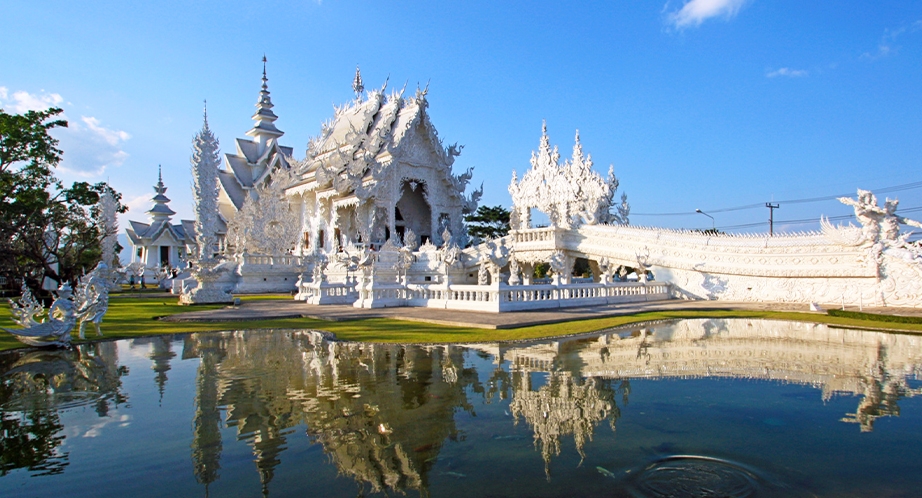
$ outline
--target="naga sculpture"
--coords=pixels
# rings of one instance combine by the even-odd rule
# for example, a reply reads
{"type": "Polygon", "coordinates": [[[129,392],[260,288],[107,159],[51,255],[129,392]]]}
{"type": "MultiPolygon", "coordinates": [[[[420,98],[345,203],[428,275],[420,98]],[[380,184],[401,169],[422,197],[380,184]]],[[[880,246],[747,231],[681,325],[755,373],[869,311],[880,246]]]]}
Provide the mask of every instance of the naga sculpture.
{"type": "Polygon", "coordinates": [[[79,320],[79,338],[85,339],[84,329],[87,323],[93,323],[98,337],[102,335],[100,325],[108,308],[109,276],[108,265],[101,261],[94,270],[81,278],[75,293],[67,282],[57,290],[57,297],[48,310],[46,319],[40,318],[46,313],[43,305],[36,300],[24,282],[22,288],[24,293],[18,302],[10,300],[14,322],[25,328],[18,330],[3,328],[23,343],[33,346],[69,346],[71,341],[71,331],[79,320]]]}
{"type": "Polygon", "coordinates": [[[35,320],[44,313],[44,308],[32,295],[24,283],[24,292],[18,304],[10,300],[14,317],[14,321],[26,328],[17,330],[3,328],[18,340],[30,346],[51,346],[66,347],[70,345],[71,339],[70,333],[77,321],[77,316],[72,294],[72,289],[68,283],[63,284],[56,292],[57,296],[48,311],[47,319],[42,321],[35,320]]]}

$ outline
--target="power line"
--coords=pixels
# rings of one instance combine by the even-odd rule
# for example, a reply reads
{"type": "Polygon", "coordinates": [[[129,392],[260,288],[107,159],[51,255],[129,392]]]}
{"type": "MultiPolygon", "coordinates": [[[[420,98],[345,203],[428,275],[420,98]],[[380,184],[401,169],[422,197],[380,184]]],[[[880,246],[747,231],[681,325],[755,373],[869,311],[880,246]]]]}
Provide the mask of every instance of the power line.
{"type": "MultiPolygon", "coordinates": [[[[820,221],[816,218],[807,218],[809,219],[787,220],[778,220],[774,221],[774,224],[785,225],[793,225],[813,223],[817,223],[820,221]]],[[[718,230],[725,230],[746,228],[750,228],[767,225],[770,223],[764,221],[752,223],[717,227],[718,230]]],[[[848,215],[826,217],[830,221],[841,221],[855,218],[853,213],[848,215]]],[[[910,208],[902,209],[899,210],[899,214],[912,213],[922,211],[922,206],[910,208]]]]}
{"type": "MultiPolygon", "coordinates": [[[[793,204],[809,203],[825,201],[837,199],[840,197],[848,197],[855,194],[849,193],[817,197],[785,200],[772,201],[776,203],[793,204]]],[[[872,190],[876,193],[889,193],[913,189],[922,187],[922,181],[918,181],[905,184],[881,188],[872,190]]],[[[707,209],[706,211],[710,213],[717,213],[728,212],[752,209],[763,207],[765,203],[756,203],[733,207],[717,209],[707,209]]],[[[686,216],[698,214],[695,210],[686,212],[658,213],[631,213],[632,216],[686,216]]]]}

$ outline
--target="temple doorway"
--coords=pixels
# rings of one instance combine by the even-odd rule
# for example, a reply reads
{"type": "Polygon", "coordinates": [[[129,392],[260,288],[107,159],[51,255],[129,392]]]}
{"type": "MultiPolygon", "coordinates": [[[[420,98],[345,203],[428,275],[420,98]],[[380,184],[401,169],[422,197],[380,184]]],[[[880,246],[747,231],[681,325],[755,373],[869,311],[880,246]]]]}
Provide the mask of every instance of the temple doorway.
{"type": "Polygon", "coordinates": [[[415,181],[405,181],[402,186],[400,199],[395,208],[395,230],[402,236],[407,229],[411,229],[417,236],[417,240],[420,241],[431,238],[431,222],[432,218],[430,205],[426,200],[426,184],[415,181]]]}

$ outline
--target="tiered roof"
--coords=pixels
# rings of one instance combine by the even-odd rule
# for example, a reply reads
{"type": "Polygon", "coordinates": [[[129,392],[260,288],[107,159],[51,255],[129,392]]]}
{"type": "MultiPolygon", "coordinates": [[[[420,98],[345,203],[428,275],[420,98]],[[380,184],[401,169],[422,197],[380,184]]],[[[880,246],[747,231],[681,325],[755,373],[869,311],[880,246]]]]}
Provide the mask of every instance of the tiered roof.
{"type": "Polygon", "coordinates": [[[233,204],[235,211],[240,209],[249,192],[271,172],[278,167],[289,168],[287,158],[293,154],[293,148],[279,145],[277,140],[285,134],[274,125],[278,118],[272,110],[274,106],[271,101],[265,65],[266,61],[265,56],[261,90],[256,105],[256,111],[252,117],[255,125],[246,133],[251,139],[239,138],[235,140],[236,153],[225,153],[224,169],[218,172],[222,195],[221,198],[233,204]]]}

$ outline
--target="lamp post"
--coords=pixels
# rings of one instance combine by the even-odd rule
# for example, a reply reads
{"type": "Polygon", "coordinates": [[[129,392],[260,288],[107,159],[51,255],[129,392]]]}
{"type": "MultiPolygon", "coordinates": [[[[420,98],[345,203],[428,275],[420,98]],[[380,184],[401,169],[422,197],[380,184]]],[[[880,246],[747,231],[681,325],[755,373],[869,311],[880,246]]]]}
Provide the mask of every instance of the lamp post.
{"type": "Polygon", "coordinates": [[[714,217],[706,213],[699,209],[696,209],[695,212],[701,214],[702,214],[712,219],[712,229],[716,231],[716,226],[714,217]]]}

